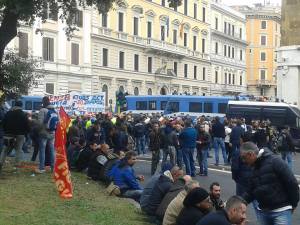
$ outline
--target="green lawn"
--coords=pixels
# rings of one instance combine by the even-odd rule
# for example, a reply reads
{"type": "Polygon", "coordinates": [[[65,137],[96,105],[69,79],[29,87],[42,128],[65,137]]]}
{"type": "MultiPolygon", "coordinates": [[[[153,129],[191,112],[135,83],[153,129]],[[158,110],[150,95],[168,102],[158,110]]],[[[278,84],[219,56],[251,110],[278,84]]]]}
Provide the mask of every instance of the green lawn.
{"type": "Polygon", "coordinates": [[[70,200],[63,200],[59,197],[54,185],[51,174],[48,173],[32,177],[30,171],[22,170],[18,173],[14,173],[10,170],[5,168],[0,177],[0,224],[3,225],[150,225],[146,221],[145,216],[134,206],[126,200],[115,197],[108,196],[105,192],[104,187],[92,181],[87,179],[85,175],[77,173],[72,173],[72,180],[74,188],[74,197],[70,200]]]}

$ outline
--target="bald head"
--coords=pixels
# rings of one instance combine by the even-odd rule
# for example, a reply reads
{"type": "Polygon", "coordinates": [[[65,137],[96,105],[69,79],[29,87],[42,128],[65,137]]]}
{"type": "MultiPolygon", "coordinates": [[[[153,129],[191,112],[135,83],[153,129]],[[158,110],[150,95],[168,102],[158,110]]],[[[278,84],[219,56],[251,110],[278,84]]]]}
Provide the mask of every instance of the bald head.
{"type": "Polygon", "coordinates": [[[174,182],[177,181],[181,176],[182,178],[184,174],[182,168],[181,170],[178,166],[174,166],[171,170],[170,172],[171,172],[174,182]]]}

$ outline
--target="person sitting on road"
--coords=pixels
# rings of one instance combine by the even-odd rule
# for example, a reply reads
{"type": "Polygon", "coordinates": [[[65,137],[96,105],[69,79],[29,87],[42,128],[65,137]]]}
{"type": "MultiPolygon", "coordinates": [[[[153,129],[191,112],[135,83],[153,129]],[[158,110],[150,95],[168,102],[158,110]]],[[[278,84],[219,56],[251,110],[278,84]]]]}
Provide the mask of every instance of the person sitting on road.
{"type": "Polygon", "coordinates": [[[191,181],[187,183],[182,191],[172,200],[168,206],[163,219],[163,225],[176,225],[176,220],[179,214],[183,208],[183,202],[188,193],[195,188],[199,187],[200,186],[198,181],[192,180],[191,181]]]}
{"type": "Polygon", "coordinates": [[[145,210],[149,203],[149,199],[151,195],[153,189],[155,185],[160,177],[165,171],[173,169],[171,163],[165,163],[162,167],[162,171],[160,174],[156,174],[152,176],[145,186],[143,192],[141,196],[140,202],[141,208],[144,212],[145,210]]]}
{"type": "Polygon", "coordinates": [[[224,208],[224,203],[220,197],[221,193],[221,188],[219,183],[217,182],[213,182],[210,186],[210,199],[212,203],[214,209],[216,210],[220,210],[224,208]]]}
{"type": "Polygon", "coordinates": [[[146,213],[151,216],[155,216],[156,211],[159,206],[159,205],[164,197],[170,189],[173,183],[177,181],[179,177],[183,177],[183,172],[179,167],[175,166],[170,170],[172,171],[167,171],[162,174],[155,185],[149,198],[149,203],[147,204],[149,205],[144,208],[146,213]]]}
{"type": "Polygon", "coordinates": [[[238,196],[233,196],[229,198],[229,199],[226,203],[226,205],[224,209],[213,212],[203,217],[196,225],[228,225],[237,224],[239,225],[245,223],[246,219],[246,215],[247,203],[245,200],[238,196]]]}
{"type": "Polygon", "coordinates": [[[161,221],[163,220],[164,216],[168,206],[173,199],[183,190],[184,190],[185,185],[192,180],[191,176],[187,175],[186,175],[182,177],[181,177],[175,182],[172,185],[169,191],[164,197],[156,211],[156,218],[161,221]]]}
{"type": "Polygon", "coordinates": [[[176,221],[177,221],[176,225],[196,225],[197,222],[207,214],[211,211],[212,205],[210,201],[209,194],[206,190],[200,187],[194,189],[189,193],[188,193],[183,202],[184,207],[181,211],[176,221]]]}
{"type": "Polygon", "coordinates": [[[140,185],[138,181],[138,180],[143,181],[144,181],[144,176],[136,176],[134,171],[132,167],[136,163],[137,157],[136,159],[137,155],[136,152],[132,151],[128,151],[123,159],[112,168],[108,175],[112,178],[114,184],[120,188],[121,196],[128,198],[131,198],[138,202],[139,202],[143,191],[143,189],[140,185]]]}

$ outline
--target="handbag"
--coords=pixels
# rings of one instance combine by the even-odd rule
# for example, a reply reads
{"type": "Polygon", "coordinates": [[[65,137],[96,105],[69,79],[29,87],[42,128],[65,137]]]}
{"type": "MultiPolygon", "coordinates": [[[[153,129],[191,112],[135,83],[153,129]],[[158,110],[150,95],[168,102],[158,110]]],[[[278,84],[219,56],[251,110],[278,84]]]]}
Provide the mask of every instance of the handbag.
{"type": "Polygon", "coordinates": [[[121,193],[120,189],[116,184],[115,186],[114,182],[111,182],[106,189],[106,192],[111,196],[119,196],[121,193]]]}

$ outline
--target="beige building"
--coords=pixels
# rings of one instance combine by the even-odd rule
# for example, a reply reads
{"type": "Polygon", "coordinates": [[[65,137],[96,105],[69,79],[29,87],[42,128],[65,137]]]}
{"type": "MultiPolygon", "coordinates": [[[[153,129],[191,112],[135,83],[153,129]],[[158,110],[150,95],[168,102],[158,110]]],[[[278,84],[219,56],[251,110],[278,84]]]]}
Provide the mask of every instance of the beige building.
{"type": "Polygon", "coordinates": [[[280,45],[280,22],[281,18],[280,13],[280,8],[270,5],[265,5],[257,4],[253,7],[243,6],[232,7],[246,15],[247,24],[246,25],[246,33],[248,45],[246,52],[247,80],[248,90],[248,94],[251,94],[255,96],[266,96],[274,99],[277,95],[276,80],[276,50],[280,45]]]}

